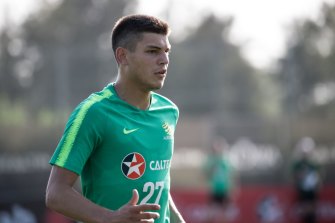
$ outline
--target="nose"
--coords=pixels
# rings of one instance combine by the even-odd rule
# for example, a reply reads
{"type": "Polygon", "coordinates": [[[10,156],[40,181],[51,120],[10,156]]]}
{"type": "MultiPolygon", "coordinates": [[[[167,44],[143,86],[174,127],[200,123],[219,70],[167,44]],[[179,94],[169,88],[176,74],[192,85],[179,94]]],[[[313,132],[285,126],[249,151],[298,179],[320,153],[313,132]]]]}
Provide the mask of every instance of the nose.
{"type": "Polygon", "coordinates": [[[163,52],[160,57],[159,60],[159,64],[162,65],[168,65],[169,63],[169,54],[167,52],[163,52]]]}

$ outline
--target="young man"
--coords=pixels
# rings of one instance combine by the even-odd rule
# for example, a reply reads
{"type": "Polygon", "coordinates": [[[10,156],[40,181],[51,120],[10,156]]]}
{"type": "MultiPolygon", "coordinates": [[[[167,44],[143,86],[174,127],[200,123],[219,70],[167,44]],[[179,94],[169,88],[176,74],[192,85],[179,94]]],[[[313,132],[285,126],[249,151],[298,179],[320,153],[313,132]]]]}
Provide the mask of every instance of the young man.
{"type": "Polygon", "coordinates": [[[175,223],[185,223],[170,195],[170,163],[173,151],[173,142],[174,131],[178,118],[178,108],[170,100],[152,91],[162,88],[166,77],[169,60],[170,44],[168,40],[169,28],[166,23],[154,17],[143,15],[131,15],[122,18],[115,24],[112,34],[112,46],[118,66],[118,76],[116,82],[109,85],[100,92],[93,94],[81,103],[74,111],[70,117],[65,129],[64,134],[50,161],[52,168],[46,192],[46,203],[48,207],[73,219],[89,223],[131,223],[136,222],[175,223]],[[81,176],[83,196],[72,187],[79,176],[81,176]]]}

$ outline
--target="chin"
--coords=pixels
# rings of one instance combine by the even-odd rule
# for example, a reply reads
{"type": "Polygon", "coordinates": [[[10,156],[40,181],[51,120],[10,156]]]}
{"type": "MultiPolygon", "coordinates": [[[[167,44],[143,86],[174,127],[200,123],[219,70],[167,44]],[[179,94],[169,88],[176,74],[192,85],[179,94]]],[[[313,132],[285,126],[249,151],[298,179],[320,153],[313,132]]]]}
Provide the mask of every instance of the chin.
{"type": "Polygon", "coordinates": [[[151,86],[152,90],[157,90],[161,89],[164,85],[164,81],[156,84],[154,84],[151,86]]]}

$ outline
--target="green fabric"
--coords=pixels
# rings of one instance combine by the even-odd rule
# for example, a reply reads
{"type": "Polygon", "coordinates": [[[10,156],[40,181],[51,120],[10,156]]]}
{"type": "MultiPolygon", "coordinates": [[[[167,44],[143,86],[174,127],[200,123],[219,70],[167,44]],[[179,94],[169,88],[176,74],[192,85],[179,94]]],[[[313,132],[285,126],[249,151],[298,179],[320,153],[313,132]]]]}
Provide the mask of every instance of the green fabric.
{"type": "Polygon", "coordinates": [[[169,218],[168,197],[170,186],[170,164],[173,152],[174,140],[174,132],[178,118],[178,108],[169,99],[152,92],[150,108],[146,110],[139,110],[120,99],[111,84],[100,92],[93,94],[85,100],[74,110],[67,123],[63,136],[52,157],[50,163],[67,169],[81,175],[83,195],[95,203],[115,211],[130,200],[133,189],[138,189],[141,203],[157,203],[161,204],[160,217],[155,223],[164,223],[169,218]]]}
{"type": "Polygon", "coordinates": [[[216,194],[220,194],[227,193],[232,189],[232,177],[233,171],[232,167],[228,161],[228,160],[220,156],[216,156],[212,155],[213,156],[209,156],[205,165],[205,169],[207,174],[209,175],[209,179],[212,192],[216,194]]]}
{"type": "Polygon", "coordinates": [[[64,143],[63,148],[58,156],[56,161],[55,162],[56,165],[60,166],[64,166],[65,162],[68,157],[72,147],[75,139],[77,135],[82,122],[85,117],[88,110],[93,104],[100,101],[105,98],[113,95],[111,91],[106,90],[108,91],[104,91],[102,97],[101,97],[94,95],[87,100],[87,102],[82,105],[78,111],[77,115],[74,118],[68,133],[64,139],[64,143]]]}

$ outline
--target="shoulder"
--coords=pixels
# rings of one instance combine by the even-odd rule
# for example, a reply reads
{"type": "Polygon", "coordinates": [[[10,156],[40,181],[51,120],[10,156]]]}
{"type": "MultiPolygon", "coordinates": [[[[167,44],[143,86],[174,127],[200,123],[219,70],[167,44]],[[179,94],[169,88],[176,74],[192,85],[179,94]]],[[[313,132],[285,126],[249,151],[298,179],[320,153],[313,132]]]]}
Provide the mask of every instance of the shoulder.
{"type": "Polygon", "coordinates": [[[168,98],[164,96],[154,92],[152,92],[151,110],[162,110],[162,109],[166,110],[170,110],[174,112],[178,120],[179,114],[179,109],[177,105],[168,98]]]}
{"type": "Polygon", "coordinates": [[[104,104],[110,100],[105,100],[112,98],[113,94],[108,87],[105,87],[104,89],[98,92],[95,92],[81,102],[75,109],[73,113],[73,115],[83,117],[87,115],[101,111],[104,106],[104,104]]]}
{"type": "Polygon", "coordinates": [[[154,92],[152,94],[152,104],[154,104],[156,106],[163,106],[161,107],[165,106],[173,108],[178,110],[178,109],[177,105],[168,98],[164,96],[154,92]]]}
{"type": "Polygon", "coordinates": [[[169,99],[166,97],[157,93],[153,92],[152,91],[151,98],[151,102],[150,111],[162,111],[167,112],[173,115],[173,116],[174,117],[176,124],[179,118],[179,111],[178,106],[169,99]]]}

